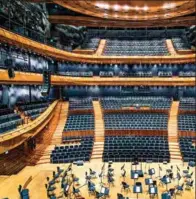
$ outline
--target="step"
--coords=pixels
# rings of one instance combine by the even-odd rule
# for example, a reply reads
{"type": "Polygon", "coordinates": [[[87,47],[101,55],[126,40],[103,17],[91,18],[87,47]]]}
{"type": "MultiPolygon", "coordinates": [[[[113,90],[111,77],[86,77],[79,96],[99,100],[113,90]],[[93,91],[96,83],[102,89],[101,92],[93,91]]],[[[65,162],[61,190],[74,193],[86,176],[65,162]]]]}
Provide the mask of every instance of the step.
{"type": "Polygon", "coordinates": [[[170,159],[175,159],[182,160],[181,156],[176,156],[172,155],[171,154],[170,159]]]}
{"type": "Polygon", "coordinates": [[[95,154],[97,155],[93,155],[92,154],[91,159],[102,159],[102,154],[95,154]]]}

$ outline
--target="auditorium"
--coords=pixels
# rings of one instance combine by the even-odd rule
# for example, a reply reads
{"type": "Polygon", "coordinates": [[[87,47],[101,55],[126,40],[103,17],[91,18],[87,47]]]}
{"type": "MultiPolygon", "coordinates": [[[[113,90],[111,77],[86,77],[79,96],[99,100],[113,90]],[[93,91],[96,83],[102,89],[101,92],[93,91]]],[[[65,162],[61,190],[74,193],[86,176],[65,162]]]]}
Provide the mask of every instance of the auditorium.
{"type": "Polygon", "coordinates": [[[196,41],[196,0],[0,0],[0,199],[159,199],[196,199],[196,41]]]}

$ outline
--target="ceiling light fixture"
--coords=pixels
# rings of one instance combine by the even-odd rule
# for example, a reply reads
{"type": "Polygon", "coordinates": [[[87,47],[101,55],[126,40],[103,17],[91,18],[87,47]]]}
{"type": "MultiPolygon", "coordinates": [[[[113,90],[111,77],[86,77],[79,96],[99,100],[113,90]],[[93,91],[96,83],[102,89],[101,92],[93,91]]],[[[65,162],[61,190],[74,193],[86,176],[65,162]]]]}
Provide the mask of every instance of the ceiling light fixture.
{"type": "Polygon", "coordinates": [[[149,9],[148,6],[145,5],[143,8],[144,11],[147,11],[149,9]]]}
{"type": "Polygon", "coordinates": [[[131,8],[127,5],[124,5],[123,8],[126,12],[127,11],[131,8]]]}
{"type": "Polygon", "coordinates": [[[175,3],[164,3],[163,5],[163,9],[171,9],[177,6],[176,5],[175,3]]]}
{"type": "Polygon", "coordinates": [[[116,5],[113,6],[114,10],[117,11],[120,9],[120,6],[116,4],[116,5]]]}

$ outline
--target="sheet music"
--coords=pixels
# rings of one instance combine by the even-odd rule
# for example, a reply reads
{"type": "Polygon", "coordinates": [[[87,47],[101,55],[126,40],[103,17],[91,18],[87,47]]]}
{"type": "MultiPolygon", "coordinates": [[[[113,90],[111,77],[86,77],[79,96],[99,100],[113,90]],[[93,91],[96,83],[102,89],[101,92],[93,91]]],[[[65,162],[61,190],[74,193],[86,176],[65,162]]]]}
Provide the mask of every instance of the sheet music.
{"type": "Polygon", "coordinates": [[[149,179],[149,184],[152,184],[153,182],[153,180],[151,179],[149,179]]]}
{"type": "Polygon", "coordinates": [[[105,193],[105,187],[102,187],[101,189],[101,193],[105,193]]]}
{"type": "Polygon", "coordinates": [[[152,189],[150,191],[153,195],[155,192],[155,188],[153,187],[149,188],[152,189]]]}
{"type": "Polygon", "coordinates": [[[142,190],[141,189],[138,185],[136,188],[136,192],[138,193],[142,190]]]}

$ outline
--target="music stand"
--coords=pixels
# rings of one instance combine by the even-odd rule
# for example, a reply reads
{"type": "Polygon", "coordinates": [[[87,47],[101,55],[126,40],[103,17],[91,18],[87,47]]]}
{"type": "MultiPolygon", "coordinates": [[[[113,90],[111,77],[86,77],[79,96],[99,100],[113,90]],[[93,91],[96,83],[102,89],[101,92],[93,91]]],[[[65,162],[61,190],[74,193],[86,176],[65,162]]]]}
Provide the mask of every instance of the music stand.
{"type": "Polygon", "coordinates": [[[134,180],[134,184],[135,182],[139,177],[139,174],[138,173],[134,173],[133,178],[134,180]]]}
{"type": "Polygon", "coordinates": [[[148,172],[151,177],[152,179],[152,177],[155,173],[155,169],[153,168],[152,168],[148,170],[148,172]]]}
{"type": "Polygon", "coordinates": [[[159,165],[159,176],[156,177],[158,178],[162,177],[161,176],[162,167],[159,165]]]}
{"type": "Polygon", "coordinates": [[[178,184],[179,186],[179,182],[181,178],[181,176],[179,172],[177,172],[177,176],[178,184]]]}
{"type": "Polygon", "coordinates": [[[167,176],[166,175],[165,181],[166,187],[167,192],[168,190],[168,184],[172,183],[171,182],[171,179],[167,176]]]}
{"type": "Polygon", "coordinates": [[[133,188],[133,193],[136,193],[137,195],[137,199],[138,199],[139,192],[140,193],[142,193],[142,186],[140,186],[134,185],[133,188]]]}
{"type": "Polygon", "coordinates": [[[157,187],[153,186],[151,186],[150,188],[149,186],[149,191],[148,191],[151,199],[152,196],[152,198],[156,195],[158,195],[158,191],[157,187]]]}

